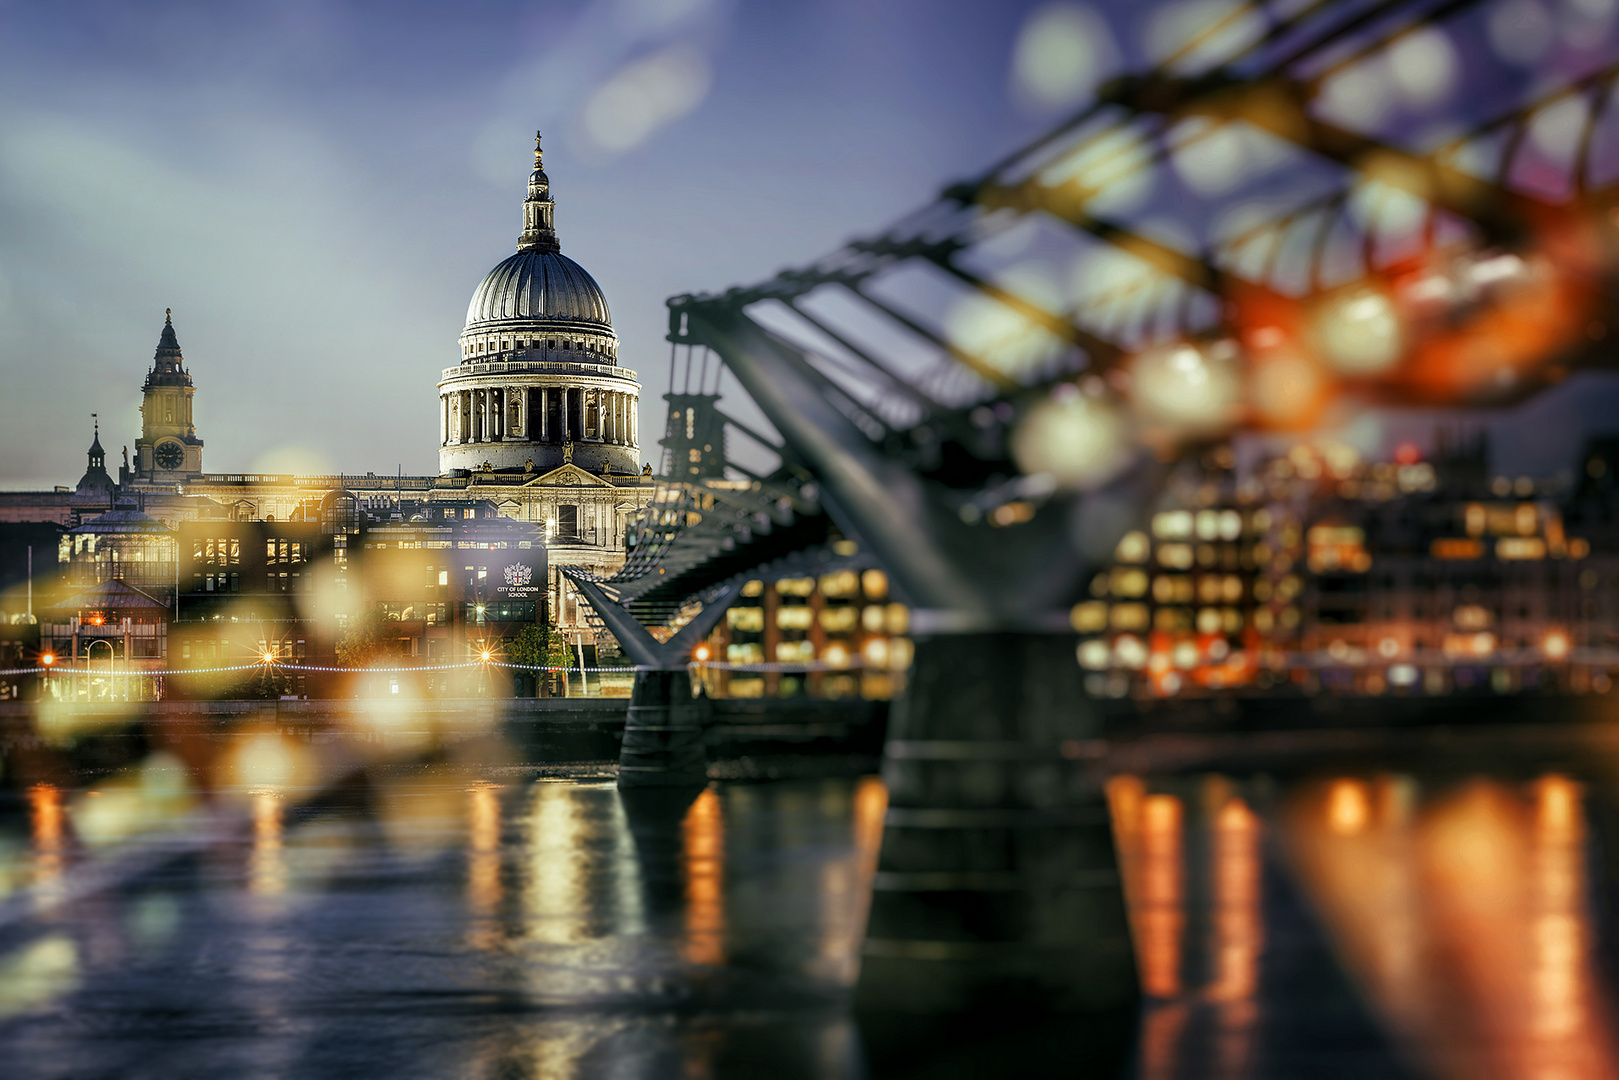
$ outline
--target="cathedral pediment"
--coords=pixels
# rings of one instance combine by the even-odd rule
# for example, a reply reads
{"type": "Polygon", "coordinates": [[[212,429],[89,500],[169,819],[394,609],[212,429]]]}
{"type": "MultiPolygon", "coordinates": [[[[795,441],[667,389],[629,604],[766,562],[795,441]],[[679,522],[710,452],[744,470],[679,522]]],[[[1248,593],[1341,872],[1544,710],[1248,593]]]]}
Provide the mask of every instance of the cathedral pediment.
{"type": "Polygon", "coordinates": [[[605,479],[573,464],[564,464],[556,469],[536,477],[524,486],[558,485],[569,486],[591,486],[611,489],[617,486],[605,479]]]}

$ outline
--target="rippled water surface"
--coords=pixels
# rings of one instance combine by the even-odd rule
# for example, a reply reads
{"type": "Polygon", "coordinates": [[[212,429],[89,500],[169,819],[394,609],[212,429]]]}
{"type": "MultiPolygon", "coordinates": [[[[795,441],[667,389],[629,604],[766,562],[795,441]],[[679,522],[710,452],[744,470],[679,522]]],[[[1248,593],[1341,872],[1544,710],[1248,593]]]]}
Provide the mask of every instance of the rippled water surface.
{"type": "MultiPolygon", "coordinates": [[[[204,792],[178,757],[159,752],[91,781],[13,785],[0,814],[0,1072],[7,1076],[855,1077],[866,1074],[850,997],[886,798],[877,777],[712,785],[699,793],[623,797],[601,769],[554,776],[520,765],[378,763],[319,775],[294,768],[295,745],[272,740],[237,748],[253,765],[204,792]]],[[[1599,752],[1559,769],[1501,753],[1499,768],[1426,770],[1419,759],[1359,766],[1116,774],[1109,789],[1145,997],[1136,1074],[1142,1077],[1494,1077],[1548,1080],[1617,1076],[1612,915],[1619,903],[1619,805],[1599,752]]],[[[1047,1062],[1053,1074],[1092,1075],[1083,1062],[1047,1062]]]]}

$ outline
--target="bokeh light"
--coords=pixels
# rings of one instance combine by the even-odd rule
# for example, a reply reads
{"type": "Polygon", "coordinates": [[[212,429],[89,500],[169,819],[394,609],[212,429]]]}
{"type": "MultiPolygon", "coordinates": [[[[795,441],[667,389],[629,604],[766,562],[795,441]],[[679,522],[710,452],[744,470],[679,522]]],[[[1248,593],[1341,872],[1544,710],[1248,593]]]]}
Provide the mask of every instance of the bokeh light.
{"type": "Polygon", "coordinates": [[[1071,4],[1053,4],[1033,11],[1025,20],[1014,47],[1012,74],[1013,91],[1032,105],[1042,108],[1070,106],[1084,97],[1116,66],[1117,52],[1106,20],[1087,7],[1071,4]]]}
{"type": "Polygon", "coordinates": [[[1127,424],[1108,403],[1069,386],[1066,393],[1056,393],[1037,404],[1026,414],[1013,433],[1012,450],[1015,461],[1026,475],[1050,475],[1060,486],[1078,488],[1101,483],[1113,477],[1127,463],[1129,452],[1127,424]]]}
{"type": "Polygon", "coordinates": [[[712,76],[707,59],[687,46],[676,46],[629,64],[617,72],[588,99],[580,116],[581,133],[588,144],[603,154],[616,155],[639,145],[661,127],[695,110],[707,94],[712,76]]]}
{"type": "Polygon", "coordinates": [[[1235,363],[1235,347],[1227,341],[1207,346],[1182,343],[1147,350],[1137,355],[1131,365],[1131,399],[1136,409],[1147,424],[1164,425],[1187,433],[1217,430],[1233,421],[1232,410],[1239,400],[1240,385],[1235,363]]]}
{"type": "Polygon", "coordinates": [[[1385,293],[1369,286],[1361,286],[1329,298],[1316,310],[1313,328],[1313,340],[1323,359],[1335,369],[1349,375],[1371,375],[1386,371],[1399,360],[1403,346],[1399,317],[1391,300],[1385,293]]]}

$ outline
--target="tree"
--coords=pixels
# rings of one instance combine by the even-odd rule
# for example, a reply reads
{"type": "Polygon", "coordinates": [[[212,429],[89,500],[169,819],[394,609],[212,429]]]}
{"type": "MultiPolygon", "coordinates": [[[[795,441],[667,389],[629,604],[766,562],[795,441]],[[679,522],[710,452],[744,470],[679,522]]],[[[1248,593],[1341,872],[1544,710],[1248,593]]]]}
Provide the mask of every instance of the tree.
{"type": "Polygon", "coordinates": [[[531,624],[525,626],[506,642],[504,651],[508,661],[516,664],[560,668],[573,667],[573,657],[564,635],[553,634],[549,626],[542,624],[531,624]]]}
{"type": "Polygon", "coordinates": [[[508,661],[516,664],[538,666],[546,664],[550,636],[547,627],[539,624],[529,624],[524,626],[511,638],[506,642],[504,651],[508,661]]]}
{"type": "Polygon", "coordinates": [[[335,649],[339,662],[347,666],[363,666],[379,658],[398,654],[400,642],[389,618],[382,610],[376,609],[362,615],[351,623],[335,649]]]}
{"type": "MultiPolygon", "coordinates": [[[[543,623],[526,625],[504,643],[505,658],[511,663],[536,667],[566,668],[571,666],[571,656],[565,639],[559,634],[553,634],[549,626],[543,623]]],[[[528,673],[535,681],[536,691],[541,687],[548,687],[550,693],[555,693],[555,672],[534,671],[528,673]]]]}

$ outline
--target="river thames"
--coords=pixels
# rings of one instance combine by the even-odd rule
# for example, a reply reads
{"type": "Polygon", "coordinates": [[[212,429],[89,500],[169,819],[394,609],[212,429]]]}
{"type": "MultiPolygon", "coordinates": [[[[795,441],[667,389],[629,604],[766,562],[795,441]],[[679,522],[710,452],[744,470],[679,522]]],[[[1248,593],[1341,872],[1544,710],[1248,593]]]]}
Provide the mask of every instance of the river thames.
{"type": "MultiPolygon", "coordinates": [[[[345,770],[300,773],[298,755],[333,758],[335,751],[261,732],[235,745],[242,782],[202,791],[182,757],[161,750],[91,777],[7,787],[0,833],[0,1056],[10,1077],[856,1077],[870,1075],[850,1003],[887,801],[877,775],[713,784],[686,794],[621,795],[606,764],[538,765],[497,739],[415,761],[380,758],[345,770]]],[[[1147,744],[1118,747],[1109,792],[1144,996],[1135,1074],[1141,1077],[1589,1077],[1618,1075],[1612,1020],[1619,808],[1610,741],[1521,732],[1449,740],[1444,771],[1425,766],[1434,735],[1407,735],[1405,744],[1233,743],[1215,752],[1180,739],[1176,768],[1125,768],[1175,757],[1147,744]]],[[[1037,1063],[1069,1076],[1095,1075],[1077,1061],[1037,1063]]]]}

